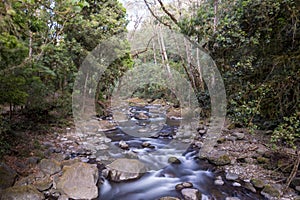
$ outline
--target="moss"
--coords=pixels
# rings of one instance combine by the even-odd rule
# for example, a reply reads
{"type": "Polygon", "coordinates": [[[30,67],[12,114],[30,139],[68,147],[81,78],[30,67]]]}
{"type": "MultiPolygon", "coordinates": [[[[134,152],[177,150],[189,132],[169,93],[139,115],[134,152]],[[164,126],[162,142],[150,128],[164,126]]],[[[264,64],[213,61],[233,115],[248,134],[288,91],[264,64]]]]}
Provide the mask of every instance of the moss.
{"type": "Polygon", "coordinates": [[[251,182],[255,188],[261,189],[264,188],[265,184],[264,181],[263,181],[259,179],[252,179],[251,182]]]}
{"type": "Polygon", "coordinates": [[[257,162],[261,164],[265,164],[269,163],[269,159],[261,156],[257,158],[257,162]]]}
{"type": "Polygon", "coordinates": [[[269,184],[267,184],[261,192],[262,195],[269,199],[271,199],[273,197],[279,198],[280,196],[280,192],[278,191],[279,190],[269,184]]]}
{"type": "Polygon", "coordinates": [[[208,158],[209,162],[215,165],[220,166],[226,165],[231,163],[231,160],[229,156],[227,155],[219,155],[221,156],[214,157],[210,157],[208,158]]]}

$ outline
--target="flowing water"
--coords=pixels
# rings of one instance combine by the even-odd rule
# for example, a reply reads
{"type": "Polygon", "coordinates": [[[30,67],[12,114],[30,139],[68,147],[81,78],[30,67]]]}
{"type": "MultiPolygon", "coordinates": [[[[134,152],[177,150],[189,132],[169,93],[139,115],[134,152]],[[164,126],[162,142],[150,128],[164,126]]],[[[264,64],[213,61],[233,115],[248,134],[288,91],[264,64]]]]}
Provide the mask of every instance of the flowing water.
{"type": "MultiPolygon", "coordinates": [[[[234,187],[231,181],[226,181],[224,174],[213,171],[214,167],[205,161],[198,158],[198,153],[199,149],[193,148],[185,143],[176,141],[173,138],[177,131],[180,124],[180,120],[165,121],[165,117],[163,113],[155,112],[151,112],[152,107],[139,108],[133,106],[129,115],[129,120],[119,123],[120,127],[115,130],[106,132],[106,136],[112,139],[112,145],[118,148],[119,141],[126,141],[130,148],[126,151],[128,154],[133,153],[137,158],[148,166],[150,170],[145,173],[140,179],[118,183],[112,182],[101,176],[102,182],[99,189],[100,193],[99,199],[104,200],[154,200],[166,196],[171,196],[183,199],[181,193],[175,190],[175,186],[183,182],[192,182],[193,188],[197,188],[202,194],[202,199],[224,199],[227,197],[237,197],[242,200],[251,199],[264,199],[263,197],[251,192],[243,187],[234,187]],[[147,120],[138,120],[134,118],[135,114],[142,112],[151,118],[147,120]],[[216,176],[222,176],[225,184],[221,186],[215,186],[214,181],[216,176]],[[169,164],[167,159],[174,156],[180,160],[182,164],[169,164]],[[152,148],[143,148],[142,145],[145,142],[151,143],[152,148]]],[[[121,158],[124,154],[117,152],[112,156],[121,158]]]]}

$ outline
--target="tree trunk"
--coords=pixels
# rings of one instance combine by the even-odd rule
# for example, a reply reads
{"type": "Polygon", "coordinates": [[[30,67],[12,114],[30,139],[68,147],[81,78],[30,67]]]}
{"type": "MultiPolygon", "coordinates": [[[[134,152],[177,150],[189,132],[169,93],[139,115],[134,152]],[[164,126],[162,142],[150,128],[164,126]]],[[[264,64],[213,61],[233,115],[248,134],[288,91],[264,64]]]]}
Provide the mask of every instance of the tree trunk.
{"type": "Polygon", "coordinates": [[[215,0],[214,3],[214,25],[213,29],[214,33],[216,32],[218,21],[218,0],[215,0]]]}

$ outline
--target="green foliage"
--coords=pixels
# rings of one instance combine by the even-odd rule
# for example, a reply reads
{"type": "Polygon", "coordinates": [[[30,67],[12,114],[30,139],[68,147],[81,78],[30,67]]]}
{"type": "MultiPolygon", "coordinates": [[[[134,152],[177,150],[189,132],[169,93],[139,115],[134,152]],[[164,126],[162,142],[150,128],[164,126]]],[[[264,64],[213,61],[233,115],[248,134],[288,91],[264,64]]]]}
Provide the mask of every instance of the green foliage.
{"type": "Polygon", "coordinates": [[[0,104],[3,104],[8,103],[12,105],[21,105],[25,104],[26,100],[27,100],[28,94],[24,91],[25,83],[26,82],[24,78],[19,76],[6,76],[4,77],[0,77],[0,94],[1,92],[0,100],[0,104]]]}
{"type": "Polygon", "coordinates": [[[288,145],[291,146],[296,149],[297,147],[295,142],[300,139],[300,112],[295,112],[294,114],[289,117],[284,117],[284,122],[281,123],[274,131],[272,137],[272,142],[276,143],[277,142],[282,141],[288,145]]]}
{"type": "MultiPolygon", "coordinates": [[[[86,55],[102,41],[116,34],[126,31],[127,22],[125,16],[127,10],[116,0],[39,0],[28,0],[24,1],[13,0],[9,1],[0,1],[0,105],[6,106],[10,104],[12,109],[18,111],[18,117],[11,116],[11,120],[0,118],[0,155],[4,151],[6,136],[12,137],[9,133],[15,130],[22,131],[29,129],[41,130],[49,124],[60,124],[61,120],[67,120],[71,113],[73,83],[79,67],[86,55]]],[[[117,61],[112,68],[110,76],[106,81],[111,83],[133,64],[128,51],[126,56],[117,61]]]]}
{"type": "Polygon", "coordinates": [[[0,56],[1,54],[0,61],[0,70],[2,70],[8,67],[19,63],[23,61],[27,54],[28,50],[22,41],[19,41],[16,36],[10,34],[6,32],[1,31],[0,36],[0,47],[1,45],[0,52],[0,56]]]}

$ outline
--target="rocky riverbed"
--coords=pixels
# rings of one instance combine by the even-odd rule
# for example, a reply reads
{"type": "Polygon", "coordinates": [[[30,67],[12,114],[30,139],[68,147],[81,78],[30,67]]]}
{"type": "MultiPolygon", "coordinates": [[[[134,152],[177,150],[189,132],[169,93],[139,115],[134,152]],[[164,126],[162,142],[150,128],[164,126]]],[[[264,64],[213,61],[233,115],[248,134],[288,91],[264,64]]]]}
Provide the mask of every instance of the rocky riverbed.
{"type": "Polygon", "coordinates": [[[215,151],[207,157],[202,157],[199,152],[205,138],[209,123],[204,121],[186,126],[180,125],[183,109],[175,108],[167,102],[160,100],[149,102],[139,99],[131,99],[127,108],[121,107],[114,112],[118,119],[101,119],[93,116],[83,124],[84,130],[79,131],[74,128],[68,128],[62,133],[51,134],[47,137],[39,138],[39,154],[32,153],[32,157],[20,158],[6,156],[0,166],[0,189],[1,199],[60,199],[98,199],[107,200],[111,199],[134,200],[143,199],[147,200],[158,199],[164,200],[181,199],[242,199],[300,199],[297,194],[300,186],[300,172],[293,181],[290,188],[283,194],[283,188],[287,177],[293,166],[294,152],[288,148],[277,151],[271,149],[265,133],[256,132],[251,134],[245,129],[238,128],[231,125],[224,126],[221,136],[214,147],[215,151]],[[116,115],[117,111],[126,115],[116,115]]]}

